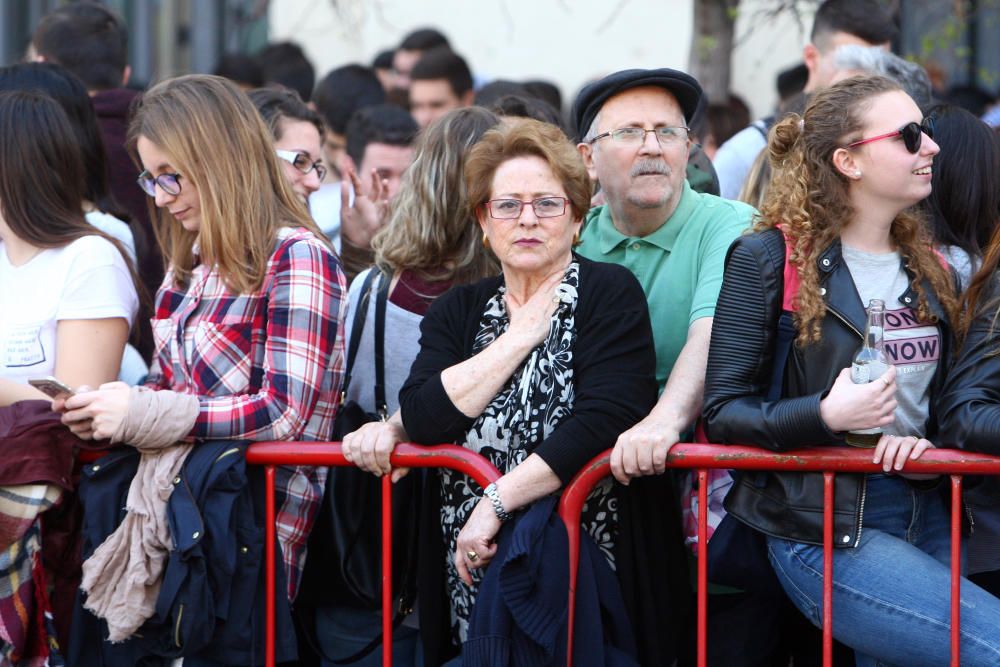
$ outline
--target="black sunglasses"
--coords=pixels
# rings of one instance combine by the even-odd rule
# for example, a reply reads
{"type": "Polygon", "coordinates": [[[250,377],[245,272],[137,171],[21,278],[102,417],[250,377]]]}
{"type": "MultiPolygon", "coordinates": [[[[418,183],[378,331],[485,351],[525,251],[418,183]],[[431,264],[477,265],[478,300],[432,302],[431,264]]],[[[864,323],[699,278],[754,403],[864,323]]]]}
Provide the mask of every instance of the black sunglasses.
{"type": "Polygon", "coordinates": [[[899,136],[902,138],[905,147],[908,152],[915,154],[920,150],[923,135],[925,134],[933,140],[934,130],[933,118],[925,118],[922,123],[910,122],[899,129],[893,132],[862,140],[856,141],[851,143],[846,147],[851,148],[883,139],[899,136]]]}

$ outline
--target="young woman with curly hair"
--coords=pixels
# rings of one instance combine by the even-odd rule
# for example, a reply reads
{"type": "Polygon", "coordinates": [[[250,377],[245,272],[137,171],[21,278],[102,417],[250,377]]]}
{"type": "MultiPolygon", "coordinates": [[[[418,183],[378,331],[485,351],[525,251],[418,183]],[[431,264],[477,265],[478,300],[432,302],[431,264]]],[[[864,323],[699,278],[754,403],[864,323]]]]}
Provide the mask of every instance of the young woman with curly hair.
{"type": "MultiPolygon", "coordinates": [[[[949,661],[949,520],[940,476],[907,474],[906,462],[919,458],[938,438],[933,406],[948,366],[957,304],[950,270],[933,248],[924,223],[909,209],[930,194],[932,160],[939,150],[915,102],[888,79],[856,76],[815,95],[801,119],[794,115],[773,127],[768,151],[775,174],[754,232],[736,241],[730,251],[715,318],[707,371],[704,413],[708,435],[712,442],[751,444],[778,451],[813,446],[845,446],[845,432],[878,427],[883,433],[871,455],[883,470],[877,474],[837,474],[834,503],[834,637],[854,649],[858,665],[942,665],[949,661]],[[887,372],[867,384],[853,384],[849,367],[864,338],[867,305],[872,298],[885,301],[887,372]],[[793,332],[781,338],[782,316],[793,332]],[[783,272],[775,268],[787,256],[783,272]]],[[[817,627],[821,621],[823,560],[823,475],[818,473],[762,472],[740,475],[725,501],[729,514],[766,535],[768,559],[788,597],[817,627]]],[[[962,586],[962,665],[996,665],[1000,659],[1000,601],[965,580],[962,586]]]]}

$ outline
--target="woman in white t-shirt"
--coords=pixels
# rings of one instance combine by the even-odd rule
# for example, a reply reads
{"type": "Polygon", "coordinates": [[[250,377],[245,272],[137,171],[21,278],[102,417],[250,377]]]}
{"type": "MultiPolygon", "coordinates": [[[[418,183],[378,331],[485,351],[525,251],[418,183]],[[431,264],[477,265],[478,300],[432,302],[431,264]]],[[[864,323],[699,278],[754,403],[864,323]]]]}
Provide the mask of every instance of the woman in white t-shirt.
{"type": "Polygon", "coordinates": [[[133,271],[119,242],[86,222],[79,203],[84,200],[85,170],[72,126],[64,110],[49,96],[31,92],[1,92],[0,97],[0,140],[5,148],[0,154],[0,314],[0,407],[22,400],[46,398],[27,383],[28,379],[52,375],[74,388],[83,385],[97,386],[117,378],[122,354],[138,304],[133,271]]]}

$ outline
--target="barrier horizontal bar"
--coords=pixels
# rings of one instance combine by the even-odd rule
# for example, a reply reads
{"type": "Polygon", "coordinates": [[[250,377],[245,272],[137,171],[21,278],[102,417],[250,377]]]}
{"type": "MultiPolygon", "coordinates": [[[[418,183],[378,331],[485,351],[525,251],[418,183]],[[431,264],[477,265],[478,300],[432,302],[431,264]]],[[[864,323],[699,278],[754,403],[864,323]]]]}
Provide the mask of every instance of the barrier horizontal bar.
{"type": "MultiPolygon", "coordinates": [[[[345,458],[340,442],[302,442],[269,441],[250,444],[245,457],[249,464],[265,466],[267,503],[265,537],[267,547],[266,558],[266,616],[265,667],[275,667],[275,649],[274,632],[276,599],[275,569],[277,565],[275,551],[274,465],[331,466],[354,466],[345,458]]],[[[403,443],[396,446],[390,458],[391,465],[398,467],[424,468],[441,467],[462,472],[473,479],[484,488],[501,477],[496,467],[481,455],[456,445],[421,446],[403,443]]],[[[392,484],[386,475],[381,482],[382,504],[382,595],[383,667],[392,667],[392,589],[391,580],[392,558],[392,516],[391,512],[392,484]]]]}
{"type": "MultiPolygon", "coordinates": [[[[426,446],[403,443],[397,445],[389,460],[394,467],[428,468],[444,467],[459,471],[473,478],[483,488],[498,479],[501,474],[488,460],[472,451],[456,445],[444,445],[426,446]]],[[[251,444],[245,457],[248,463],[256,465],[354,466],[343,456],[340,442],[304,442],[270,441],[251,444]]]]}
{"type": "MultiPolygon", "coordinates": [[[[824,536],[823,665],[832,665],[832,512],[834,473],[874,473],[883,471],[881,464],[872,463],[873,450],[847,447],[820,447],[778,452],[748,446],[681,443],[672,448],[666,462],[667,467],[691,469],[699,475],[699,509],[707,506],[707,490],[704,483],[706,468],[811,472],[824,473],[824,536]]],[[[951,449],[929,449],[917,460],[906,461],[905,472],[951,475],[952,494],[951,642],[951,666],[960,665],[960,577],[955,564],[960,562],[961,474],[1000,474],[1000,457],[951,449]]],[[[558,510],[569,535],[570,563],[568,655],[572,656],[572,644],[576,577],[578,566],[580,530],[579,522],[583,504],[595,485],[610,474],[610,449],[588,462],[563,490],[558,510]]],[[[698,540],[698,666],[705,665],[707,571],[705,567],[707,541],[698,540]]],[[[699,536],[706,532],[706,512],[699,511],[699,536]]]]}
{"type": "MultiPolygon", "coordinates": [[[[678,444],[672,448],[667,460],[667,466],[677,468],[700,468],[816,472],[824,471],[870,473],[882,471],[881,465],[872,463],[873,450],[848,447],[817,447],[778,452],[738,445],[678,444]]],[[[917,460],[906,461],[905,473],[955,474],[1000,474],[1000,457],[952,449],[929,449],[917,460]]]]}

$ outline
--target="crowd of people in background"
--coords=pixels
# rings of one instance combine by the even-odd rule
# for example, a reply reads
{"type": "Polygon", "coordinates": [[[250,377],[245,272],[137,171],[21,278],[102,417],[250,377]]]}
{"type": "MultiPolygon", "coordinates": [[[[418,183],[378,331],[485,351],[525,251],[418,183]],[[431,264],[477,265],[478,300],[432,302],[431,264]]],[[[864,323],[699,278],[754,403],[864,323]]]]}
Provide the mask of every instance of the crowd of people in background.
{"type": "MultiPolygon", "coordinates": [[[[689,73],[655,65],[600,74],[566,104],[550,80],[482,80],[439,30],[421,27],[372,60],[318,74],[298,44],[274,42],[255,55],[224,55],[213,73],[172,77],[141,90],[130,88],[127,25],[96,1],[66,4],[40,19],[24,62],[0,68],[0,441],[10,464],[0,467],[0,665],[209,667],[264,664],[264,477],[244,456],[253,441],[340,441],[351,468],[286,465],[276,471],[276,656],[280,665],[382,665],[378,479],[389,474],[394,488],[393,661],[405,667],[567,664],[567,536],[555,508],[559,492],[594,456],[609,449],[612,475],[594,488],[583,510],[572,651],[576,665],[695,665],[695,542],[709,539],[708,665],[751,667],[821,665],[824,484],[822,473],[712,471],[708,535],[697,535],[697,482],[666,462],[679,441],[750,445],[777,451],[868,443],[880,473],[836,475],[833,624],[835,665],[937,666],[949,661],[951,544],[947,476],[913,473],[908,464],[940,446],[1000,455],[1000,103],[969,85],[942,91],[924,67],[890,52],[898,24],[878,0],[824,0],[818,8],[801,63],[778,75],[775,111],[757,120],[739,95],[711,100],[689,73]],[[458,471],[394,467],[390,455],[399,443],[459,445],[486,458],[501,475],[484,489],[458,471]],[[862,377],[852,363],[861,347],[875,347],[886,363],[862,377]],[[76,460],[83,449],[98,451],[93,464],[76,460]]],[[[1000,482],[967,479],[961,573],[961,664],[1000,665],[1000,482]]]]}

